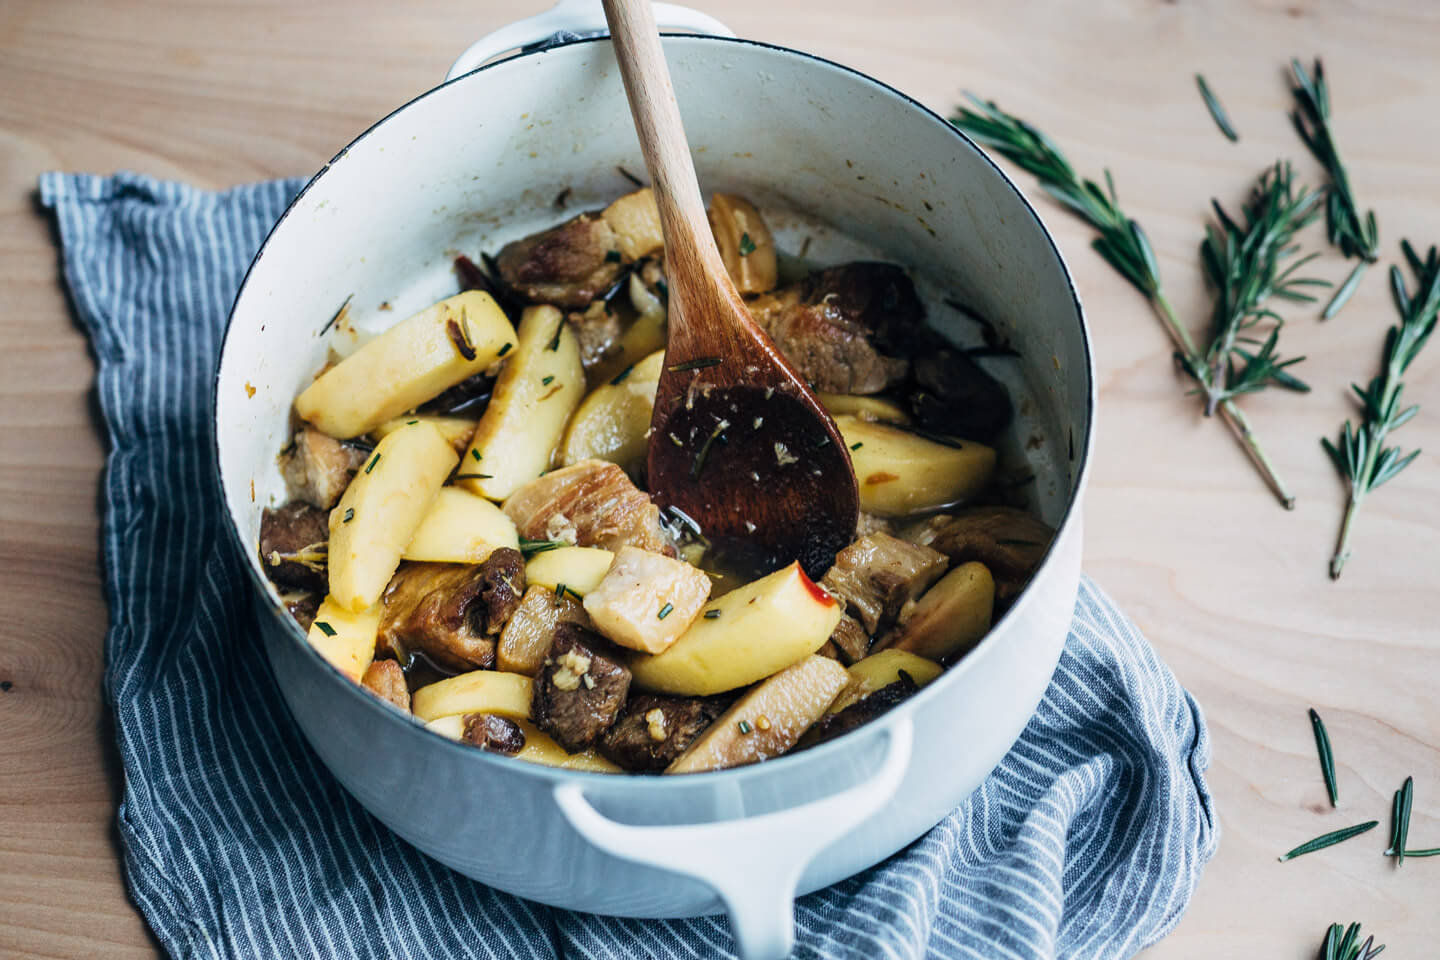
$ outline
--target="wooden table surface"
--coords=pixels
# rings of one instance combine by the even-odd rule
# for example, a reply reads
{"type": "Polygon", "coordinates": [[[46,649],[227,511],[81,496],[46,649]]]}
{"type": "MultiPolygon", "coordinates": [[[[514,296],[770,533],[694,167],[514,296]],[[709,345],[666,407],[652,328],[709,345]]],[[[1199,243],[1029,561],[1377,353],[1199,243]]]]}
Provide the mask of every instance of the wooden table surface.
{"type": "MultiPolygon", "coordinates": [[[[1300,502],[1286,514],[1265,491],[1230,435],[1183,396],[1162,333],[1137,296],[1087,249],[1088,232],[1020,177],[1066,251],[1093,324],[1099,370],[1100,432],[1087,509],[1086,569],[1122,604],[1205,708],[1215,751],[1208,777],[1223,824],[1222,843],[1178,929],[1146,956],[1311,958],[1328,922],[1362,920],[1399,958],[1433,956],[1440,927],[1440,859],[1412,861],[1399,871],[1380,855],[1393,789],[1415,775],[1413,844],[1440,846],[1440,634],[1440,461],[1440,344],[1412,368],[1407,393],[1427,405],[1399,438],[1429,451],[1367,504],[1343,581],[1330,583],[1324,569],[1340,516],[1342,489],[1317,442],[1351,412],[1345,384],[1374,374],[1383,330],[1394,315],[1378,270],[1338,320],[1324,324],[1297,310],[1284,336],[1315,393],[1261,395],[1245,404],[1300,502]],[[1327,809],[1305,709],[1313,704],[1327,717],[1343,790],[1339,812],[1327,809]],[[1303,839],[1371,817],[1384,825],[1368,838],[1284,865],[1275,856],[1303,839]]],[[[371,121],[436,82],[468,41],[540,7],[540,0],[501,4],[366,0],[255,4],[232,0],[3,0],[0,24],[0,609],[0,956],[149,958],[158,950],[124,891],[113,824],[121,779],[100,681],[105,614],[98,561],[99,488],[105,446],[93,396],[93,363],[62,294],[50,228],[33,203],[40,171],[130,169],[213,187],[312,171],[371,121]]],[[[1319,174],[1288,126],[1282,66],[1290,55],[1323,54],[1332,79],[1336,120],[1358,196],[1378,211],[1388,261],[1401,237],[1440,242],[1439,6],[1428,0],[1122,0],[995,3],[717,0],[709,8],[742,35],[811,50],[860,68],[946,110],[964,87],[983,93],[1048,130],[1085,172],[1111,165],[1127,209],[1148,228],[1179,311],[1199,324],[1207,313],[1195,255],[1209,196],[1238,201],[1259,169],[1279,156],[1292,156],[1307,179],[1319,174]],[[1222,140],[1203,109],[1191,75],[1205,72],[1243,135],[1238,146],[1222,140]]],[[[1329,251],[1315,269],[1338,281],[1347,267],[1329,251]]]]}

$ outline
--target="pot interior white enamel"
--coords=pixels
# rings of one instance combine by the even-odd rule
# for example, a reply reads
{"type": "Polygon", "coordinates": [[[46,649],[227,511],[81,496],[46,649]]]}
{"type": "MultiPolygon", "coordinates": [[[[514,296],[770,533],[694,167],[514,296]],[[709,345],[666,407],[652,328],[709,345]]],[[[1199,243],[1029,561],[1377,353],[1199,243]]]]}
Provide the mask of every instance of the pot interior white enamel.
{"type": "MultiPolygon", "coordinates": [[[[560,219],[555,200],[566,189],[570,211],[601,204],[629,188],[616,167],[644,172],[609,42],[578,42],[496,63],[435,89],[374,126],[319,173],[266,241],[235,305],[217,383],[217,447],[223,488],[240,546],[264,596],[257,623],[287,702],[305,734],[340,781],[382,821],[441,862],[507,891],[575,909],[632,916],[690,916],[737,905],[734,872],[747,868],[755,894],[787,907],[794,885],[807,892],[880,861],[925,831],[975,787],[1013,743],[1049,681],[1067,628],[1079,579],[1079,498],[1091,436],[1092,376],[1080,308],[1061,258],[1034,213],[994,165],[938,117],[874,80],[823,60],[773,46],[709,37],[671,37],[664,42],[703,188],[747,194],[772,218],[781,246],[793,252],[810,236],[809,258],[821,263],[879,255],[913,270],[936,325],[966,345],[979,342],[975,321],[939,302],[952,297],[990,320],[1022,354],[1019,360],[988,361],[1010,386],[1021,415],[1008,442],[1030,460],[1038,509],[1061,532],[1034,582],[978,650],[911,701],[862,731],[816,750],[742,770],[675,779],[607,777],[559,771],[493,757],[425,732],[340,677],[309,648],[263,578],[255,548],[261,507],[285,498],[274,457],[288,436],[290,402],[323,363],[327,352],[455,291],[454,253],[487,250],[560,219]],[[730,844],[703,844],[678,866],[636,834],[599,835],[603,819],[631,825],[726,823],[730,844]],[[764,819],[880,777],[884,794],[862,799],[883,811],[857,822],[840,814],[777,834],[782,821],[764,819]],[[355,334],[320,330],[351,294],[355,334]]],[[[666,834],[665,847],[683,847],[684,831],[666,834]]]]}

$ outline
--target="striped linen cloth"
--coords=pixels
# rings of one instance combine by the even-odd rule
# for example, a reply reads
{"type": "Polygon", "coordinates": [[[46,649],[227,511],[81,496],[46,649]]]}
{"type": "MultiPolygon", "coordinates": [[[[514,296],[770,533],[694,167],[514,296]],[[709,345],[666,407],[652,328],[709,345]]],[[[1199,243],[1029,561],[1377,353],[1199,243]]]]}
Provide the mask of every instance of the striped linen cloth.
{"type": "MultiPolygon", "coordinates": [[[[634,921],[577,914],[517,899],[456,874],[410,848],[372,818],[331,779],[289,719],[261,657],[241,629],[252,589],[227,543],[208,444],[211,381],[227,313],[247,263],[302,181],[288,180],[211,193],[143,177],[48,174],[40,181],[41,202],[55,214],[72,303],[99,357],[97,388],[109,435],[103,550],[109,605],[105,687],[113,708],[126,782],[118,822],[130,892],[166,950],[176,958],[707,958],[731,955],[726,920],[634,921]]],[[[1088,580],[1082,586],[1071,633],[1052,685],[1020,740],[984,784],[926,836],[883,864],[798,902],[798,957],[1120,958],[1157,941],[1177,922],[1217,841],[1218,828],[1204,779],[1210,747],[1199,707],[1131,625],[1088,580]]]]}

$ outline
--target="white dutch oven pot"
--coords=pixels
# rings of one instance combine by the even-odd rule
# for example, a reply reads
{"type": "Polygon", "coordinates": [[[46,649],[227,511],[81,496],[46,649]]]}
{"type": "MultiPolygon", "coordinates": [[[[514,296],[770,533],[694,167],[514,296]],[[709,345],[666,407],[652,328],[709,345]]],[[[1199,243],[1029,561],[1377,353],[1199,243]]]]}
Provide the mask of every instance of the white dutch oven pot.
{"type": "MultiPolygon", "coordinates": [[[[1030,458],[1039,479],[1031,490],[1058,537],[1028,589],[974,652],[911,700],[855,733],[816,749],[733,771],[675,778],[609,776],[557,770],[494,756],[431,734],[344,679],[310,648],[263,576],[256,549],[261,508],[285,498],[274,457],[287,438],[290,401],[323,363],[329,342],[318,331],[350,293],[360,325],[384,326],[455,290],[453,252],[488,249],[558,220],[553,200],[568,187],[571,211],[602,204],[627,189],[615,167],[644,170],[609,41],[573,37],[604,28],[598,5],[566,3],[476,44],[456,63],[449,80],[375,124],[314,177],[273,231],[252,266],[233,309],[217,379],[216,424],[219,472],[236,539],[259,592],[258,626],[277,681],[300,728],[331,771],[366,808],[421,851],[465,874],[510,893],[574,910],[633,917],[679,917],[726,911],[742,957],[775,960],[792,947],[792,900],[878,863],[919,837],[975,788],[1011,746],[1044,692],[1062,648],[1077,590],[1081,541],[1080,503],[1092,430],[1093,380],[1081,309],[1062,259],[1033,210],[998,168],[944,120],[895,90],[848,68],[790,49],[734,39],[713,20],[679,8],[656,7],[661,24],[712,35],[670,36],[664,43],[703,189],[742,192],[773,216],[782,247],[793,250],[805,234],[818,233],[814,258],[835,263],[848,236],[913,270],[926,289],[956,296],[1004,330],[1023,355],[1006,369],[1022,413],[1016,434],[1046,441],[1030,458]],[[562,32],[562,42],[484,64],[489,57],[562,32]]],[[[965,342],[976,342],[972,322],[932,304],[931,321],[965,342]]]]}

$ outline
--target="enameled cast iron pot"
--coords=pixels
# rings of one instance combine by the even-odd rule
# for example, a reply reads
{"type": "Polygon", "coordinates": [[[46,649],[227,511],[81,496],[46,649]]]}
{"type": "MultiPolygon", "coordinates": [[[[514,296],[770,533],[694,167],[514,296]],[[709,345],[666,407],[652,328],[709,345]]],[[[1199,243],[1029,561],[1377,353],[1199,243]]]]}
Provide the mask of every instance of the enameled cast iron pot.
{"type": "MultiPolygon", "coordinates": [[[[911,268],[925,290],[957,296],[1004,331],[1022,355],[1005,373],[1021,414],[1015,433],[1045,441],[1031,459],[1039,508],[1059,534],[1030,586],[976,650],[905,704],[849,736],[811,751],[732,771],[674,778],[610,776],[558,770],[490,755],[427,732],[341,676],[312,650],[263,575],[256,546],[261,508],[285,498],[275,454],[286,441],[291,400],[319,369],[336,334],[318,335],[341,301],[351,293],[358,323],[382,327],[454,291],[453,252],[487,249],[557,221],[554,198],[569,187],[571,211],[600,205],[627,189],[615,167],[644,170],[609,40],[584,35],[604,28],[598,5],[569,1],[470,48],[445,82],[374,125],[317,174],[281,219],[256,257],[233,309],[218,374],[215,407],[219,472],[234,534],[258,590],[258,628],[283,696],[306,737],[333,773],[366,808],[420,850],[463,873],[513,894],[576,910],[635,917],[675,917],[727,911],[740,953],[749,960],[774,960],[792,945],[792,899],[871,866],[918,838],[975,788],[1011,746],[1042,696],[1058,659],[1076,597],[1081,552],[1081,498],[1092,434],[1093,374],[1081,308],[1061,257],[1034,211],[999,169],[942,118],[877,80],[810,54],[735,38],[709,18],[676,8],[658,8],[659,22],[688,31],[664,42],[703,189],[742,192],[771,214],[782,249],[812,234],[821,263],[875,253],[911,268]],[[487,58],[561,32],[561,42],[487,63],[487,58]]],[[[976,342],[973,322],[932,302],[931,321],[963,342],[976,342]]]]}

